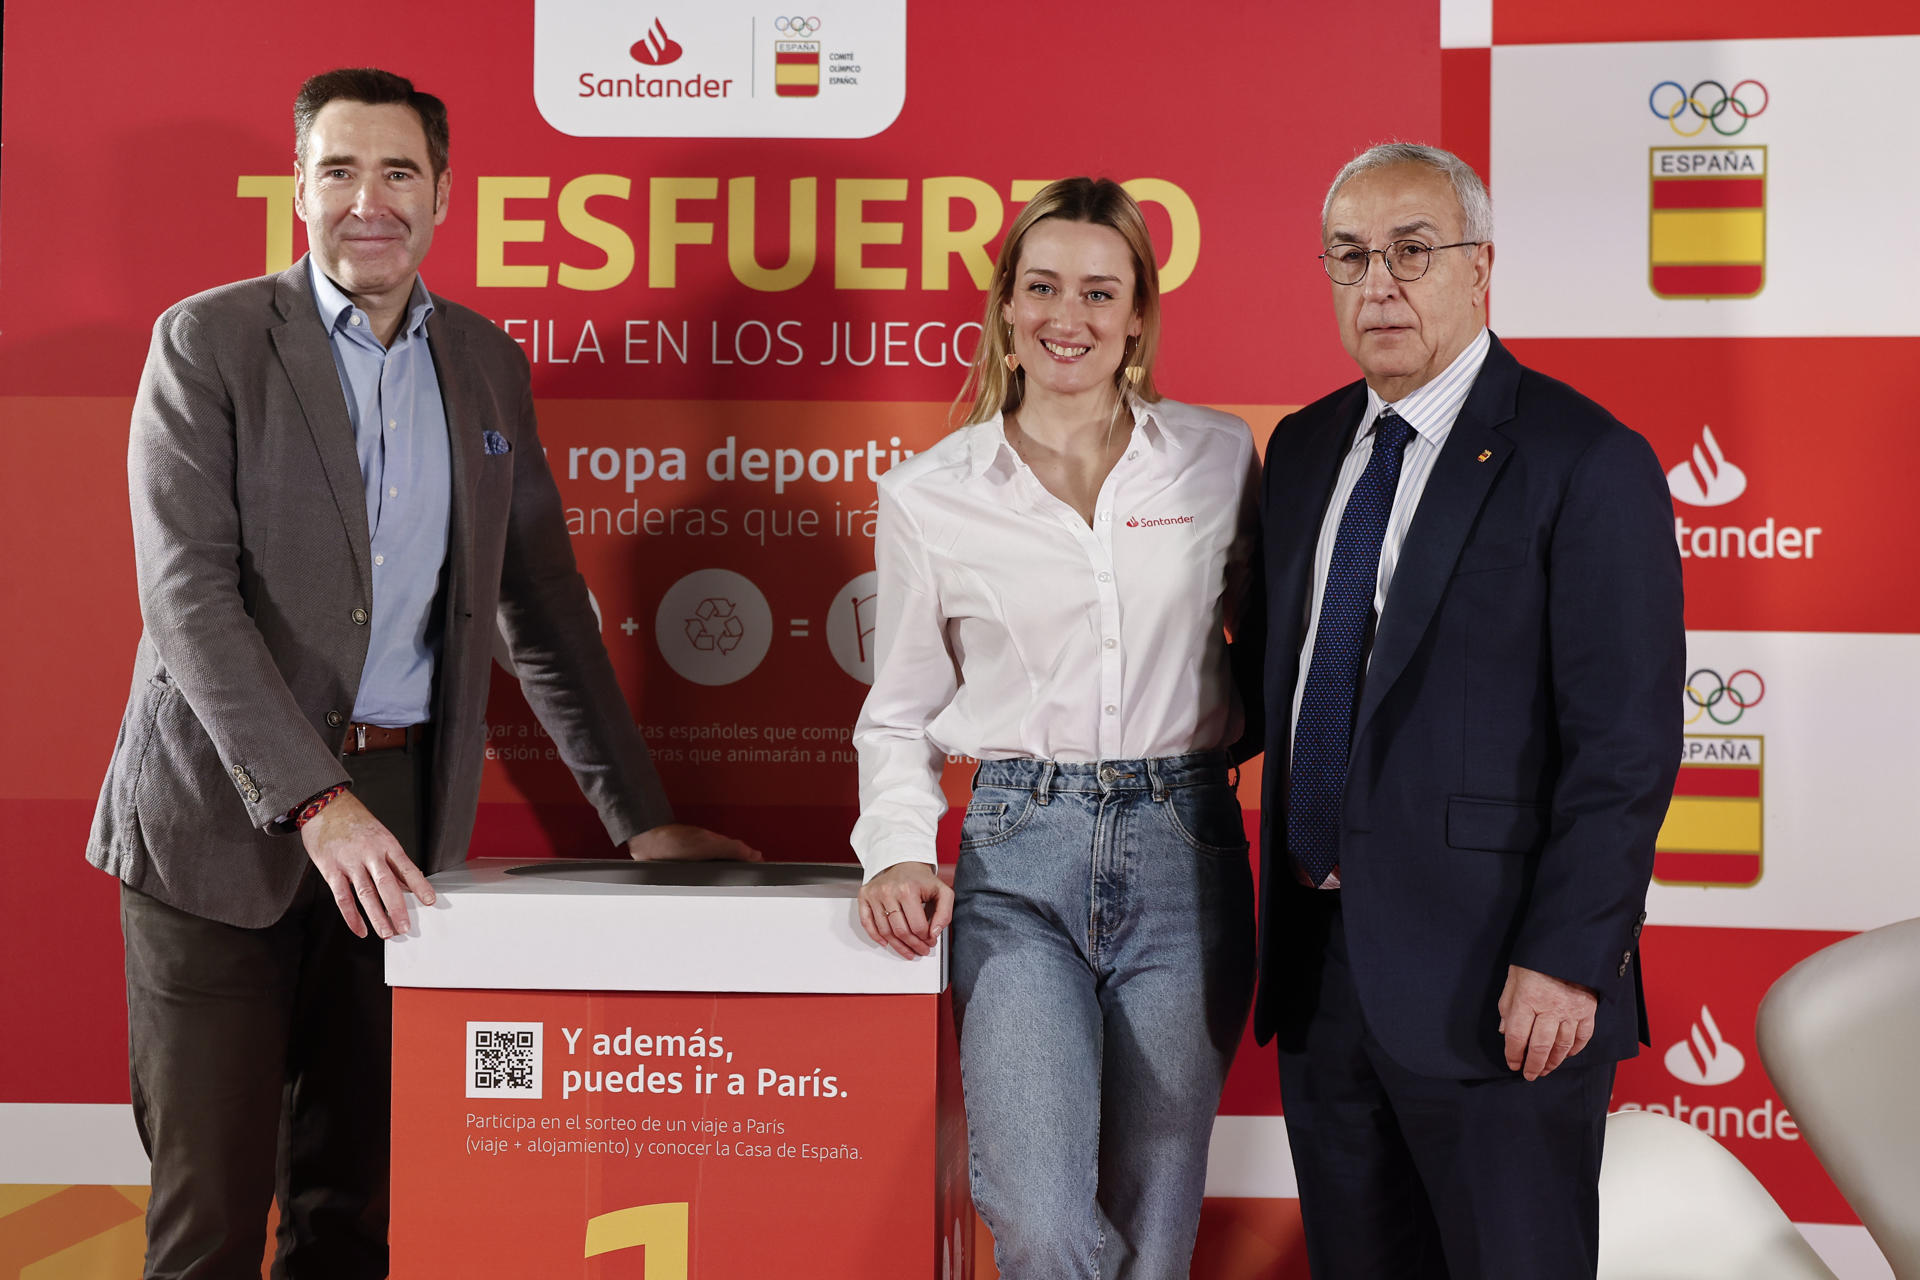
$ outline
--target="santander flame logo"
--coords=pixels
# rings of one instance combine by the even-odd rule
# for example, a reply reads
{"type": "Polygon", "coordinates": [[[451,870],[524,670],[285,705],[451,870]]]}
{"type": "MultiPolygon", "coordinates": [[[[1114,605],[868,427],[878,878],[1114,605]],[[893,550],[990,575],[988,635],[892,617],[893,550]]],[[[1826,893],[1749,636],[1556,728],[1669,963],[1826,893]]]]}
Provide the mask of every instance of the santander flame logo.
{"type": "Polygon", "coordinates": [[[1710,427],[1702,426],[1702,442],[1693,447],[1691,459],[1676,465],[1667,474],[1670,493],[1675,498],[1690,505],[1711,507],[1727,504],[1741,496],[1747,487],[1747,476],[1741,468],[1727,461],[1710,427]]]}
{"type": "Polygon", "coordinates": [[[656,18],[655,22],[644,37],[630,47],[630,56],[640,63],[651,66],[664,66],[677,61],[684,52],[683,47],[668,36],[660,19],[656,18]]]}
{"type": "Polygon", "coordinates": [[[1745,1056],[1738,1048],[1726,1042],[1707,1007],[1702,1005],[1699,1018],[1690,1030],[1689,1038],[1675,1043],[1666,1052],[1664,1063],[1669,1072],[1683,1082],[1694,1085],[1713,1086],[1730,1083],[1744,1072],[1745,1056]]]}

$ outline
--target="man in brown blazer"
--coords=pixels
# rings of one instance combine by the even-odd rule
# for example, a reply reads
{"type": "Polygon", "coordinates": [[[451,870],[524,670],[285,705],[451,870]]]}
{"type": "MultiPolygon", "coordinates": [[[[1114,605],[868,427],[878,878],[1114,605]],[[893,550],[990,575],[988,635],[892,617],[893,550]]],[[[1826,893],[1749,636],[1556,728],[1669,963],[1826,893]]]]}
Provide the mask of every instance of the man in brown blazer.
{"type": "Polygon", "coordinates": [[[159,318],[133,413],[128,467],[143,625],[130,697],[89,840],[88,861],[122,880],[134,1114],[153,1166],[147,1276],[258,1276],[269,1197],[282,1202],[276,1276],[385,1276],[390,1018],[380,941],[407,931],[406,893],[433,902],[424,874],[460,863],[473,827],[484,744],[482,723],[497,618],[528,699],[608,830],[636,858],[757,858],[729,838],[675,823],[604,650],[536,429],[527,363],[518,347],[478,314],[426,292],[417,275],[450,194],[445,106],[389,72],[347,69],[309,79],[296,102],[296,208],[307,224],[311,254],[282,274],[226,285],[181,302],[159,318]]]}

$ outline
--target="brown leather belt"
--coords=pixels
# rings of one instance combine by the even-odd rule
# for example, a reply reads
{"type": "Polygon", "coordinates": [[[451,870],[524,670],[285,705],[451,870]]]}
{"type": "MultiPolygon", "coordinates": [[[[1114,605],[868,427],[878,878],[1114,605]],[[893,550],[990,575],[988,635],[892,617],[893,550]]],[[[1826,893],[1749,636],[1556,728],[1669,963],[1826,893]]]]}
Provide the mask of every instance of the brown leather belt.
{"type": "Polygon", "coordinates": [[[389,727],[352,722],[340,751],[342,755],[363,755],[373,752],[400,749],[419,742],[429,727],[426,722],[410,726],[389,727]]]}

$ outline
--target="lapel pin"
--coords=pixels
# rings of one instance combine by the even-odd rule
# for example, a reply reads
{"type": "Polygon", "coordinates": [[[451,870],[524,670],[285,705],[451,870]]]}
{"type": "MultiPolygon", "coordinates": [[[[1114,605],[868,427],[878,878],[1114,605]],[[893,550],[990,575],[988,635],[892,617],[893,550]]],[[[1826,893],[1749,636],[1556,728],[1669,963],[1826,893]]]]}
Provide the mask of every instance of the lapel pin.
{"type": "Polygon", "coordinates": [[[1490,450],[1483,449],[1478,455],[1476,461],[1482,463],[1488,461],[1492,455],[1490,450]]]}

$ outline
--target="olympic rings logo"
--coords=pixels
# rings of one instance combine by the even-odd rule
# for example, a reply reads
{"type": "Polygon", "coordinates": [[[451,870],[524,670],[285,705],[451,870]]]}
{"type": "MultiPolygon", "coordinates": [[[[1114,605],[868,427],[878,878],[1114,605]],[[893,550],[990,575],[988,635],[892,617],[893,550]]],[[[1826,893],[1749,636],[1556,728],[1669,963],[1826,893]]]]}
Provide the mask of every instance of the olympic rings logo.
{"type": "Polygon", "coordinates": [[[1702,667],[1688,676],[1684,692],[1689,708],[1684,724],[1692,725],[1705,716],[1722,727],[1736,723],[1749,708],[1756,706],[1764,699],[1766,688],[1763,678],[1752,669],[1742,669],[1723,680],[1717,671],[1702,667]],[[1731,707],[1731,715],[1724,715],[1723,710],[1731,707]]]}
{"type": "Polygon", "coordinates": [[[1751,119],[1763,114],[1770,103],[1770,93],[1760,81],[1749,79],[1737,83],[1730,92],[1718,81],[1707,79],[1699,82],[1689,92],[1677,82],[1663,81],[1655,85],[1649,94],[1648,105],[1654,115],[1667,122],[1676,134],[1683,137],[1696,137],[1710,126],[1718,135],[1730,137],[1739,134],[1751,119]],[[1667,106],[1660,105],[1661,89],[1672,87],[1678,96],[1667,106]],[[1680,123],[1683,113],[1698,121],[1691,129],[1683,128],[1680,123]],[[1702,91],[1711,85],[1718,95],[1709,99],[1702,97],[1702,91]],[[1758,92],[1758,106],[1751,105],[1754,94],[1740,95],[1750,87],[1758,92]],[[1723,120],[1738,120],[1732,127],[1723,127],[1723,120]]]}
{"type": "Polygon", "coordinates": [[[822,22],[816,17],[790,17],[782,16],[774,19],[774,26],[776,31],[784,34],[809,35],[819,30],[822,22]]]}

